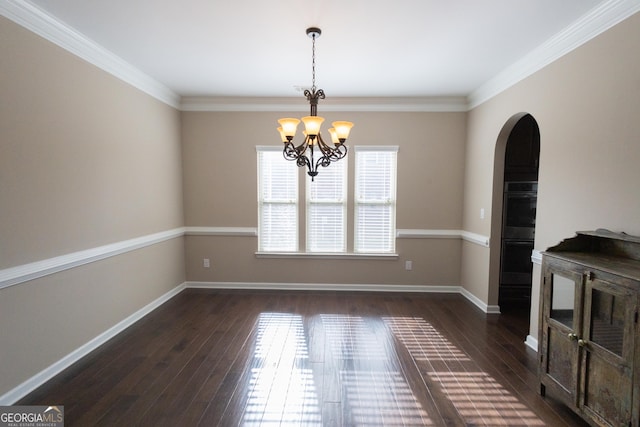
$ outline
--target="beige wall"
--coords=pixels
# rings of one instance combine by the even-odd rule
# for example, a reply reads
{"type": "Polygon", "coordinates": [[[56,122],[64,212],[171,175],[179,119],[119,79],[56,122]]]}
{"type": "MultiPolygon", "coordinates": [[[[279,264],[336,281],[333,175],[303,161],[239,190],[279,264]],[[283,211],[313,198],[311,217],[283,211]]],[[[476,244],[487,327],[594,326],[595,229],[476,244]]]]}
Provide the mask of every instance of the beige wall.
{"type": "Polygon", "coordinates": [[[52,365],[177,286],[184,281],[184,266],[181,261],[184,247],[182,239],[174,239],[143,249],[112,257],[0,290],[0,343],[0,396],[52,365]]]}
{"type": "Polygon", "coordinates": [[[0,64],[1,85],[0,126],[2,133],[0,163],[2,218],[0,225],[0,241],[12,243],[0,246],[0,268],[7,267],[164,230],[182,225],[179,112],[129,86],[121,81],[1,17],[1,47],[4,60],[0,64]]]}
{"type": "MultiPolygon", "coordinates": [[[[488,305],[497,303],[496,237],[493,177],[496,142],[505,124],[516,114],[531,113],[541,130],[541,162],[536,248],[542,250],[581,229],[605,228],[640,235],[640,198],[635,187],[640,180],[640,143],[640,103],[640,13],[468,113],[325,113],[328,121],[344,117],[357,123],[348,145],[398,145],[398,229],[461,230],[492,237],[491,249],[454,239],[399,239],[397,261],[351,260],[267,259],[255,257],[255,237],[186,236],[0,290],[0,396],[184,281],[272,283],[344,283],[416,285],[461,285],[488,305]],[[404,260],[414,260],[413,271],[404,271],[404,260]],[[212,259],[211,269],[201,268],[204,257],[212,259]]],[[[275,127],[277,118],[287,113],[224,113],[178,112],[0,16],[0,251],[0,270],[187,225],[211,227],[256,227],[256,145],[277,145],[275,127]]],[[[539,270],[534,269],[534,293],[539,270]]],[[[351,177],[353,157],[349,155],[351,177]]]]}
{"type": "MultiPolygon", "coordinates": [[[[491,264],[496,267],[499,230],[491,230],[491,217],[480,221],[478,214],[480,207],[489,208],[492,202],[492,177],[494,153],[501,129],[513,115],[523,112],[531,113],[540,127],[541,141],[538,204],[535,249],[543,250],[580,230],[603,228],[640,235],[640,199],[638,195],[640,147],[638,139],[640,135],[640,57],[635,53],[640,51],[640,14],[636,14],[623,22],[470,112],[468,123],[464,211],[464,228],[469,231],[492,236],[491,264]]],[[[491,274],[483,263],[490,258],[485,251],[464,251],[462,272],[463,284],[466,289],[478,289],[480,299],[491,295],[490,303],[497,302],[497,274],[491,274]]],[[[532,335],[537,337],[537,298],[533,298],[532,335]]],[[[539,292],[539,266],[534,266],[534,295],[539,292]]]]}
{"type": "Polygon", "coordinates": [[[283,284],[347,284],[379,285],[454,286],[459,286],[460,256],[461,241],[452,239],[400,239],[396,250],[400,255],[400,260],[370,259],[353,260],[349,259],[300,259],[256,258],[257,238],[247,237],[213,236],[186,236],[186,260],[187,276],[189,281],[202,282],[230,283],[255,285],[268,284],[278,285],[283,284]],[[406,271],[403,264],[406,259],[413,260],[413,270],[406,271]],[[203,268],[202,258],[211,258],[211,268],[203,268]]]}
{"type": "MultiPolygon", "coordinates": [[[[0,120],[0,270],[176,228],[183,225],[179,112],[173,109],[0,16],[0,120]]],[[[0,396],[152,301],[184,282],[183,241],[182,237],[84,266],[0,290],[0,396]]]]}
{"type": "MultiPolygon", "coordinates": [[[[356,122],[347,145],[398,145],[398,185],[397,228],[402,229],[443,230],[461,230],[464,168],[464,145],[466,134],[466,113],[323,113],[320,105],[320,113],[328,122],[342,118],[356,122]]],[[[437,239],[400,239],[396,247],[400,259],[389,261],[351,260],[256,259],[257,239],[250,237],[189,236],[186,240],[187,280],[192,281],[220,282],[400,284],[431,285],[459,285],[461,240],[437,239]],[[203,258],[211,258],[212,266],[208,270],[202,267],[203,258]],[[404,260],[413,260],[413,271],[404,270],[404,260]]],[[[299,117],[300,113],[254,113],[182,112],[182,121],[185,212],[186,226],[225,227],[257,227],[257,198],[256,145],[280,145],[276,130],[278,118],[288,115],[299,117]]],[[[351,201],[353,186],[353,154],[348,155],[351,201]]],[[[349,209],[349,236],[353,234],[352,218],[354,213],[349,209]]],[[[307,102],[301,97],[301,105],[307,102]]]]}

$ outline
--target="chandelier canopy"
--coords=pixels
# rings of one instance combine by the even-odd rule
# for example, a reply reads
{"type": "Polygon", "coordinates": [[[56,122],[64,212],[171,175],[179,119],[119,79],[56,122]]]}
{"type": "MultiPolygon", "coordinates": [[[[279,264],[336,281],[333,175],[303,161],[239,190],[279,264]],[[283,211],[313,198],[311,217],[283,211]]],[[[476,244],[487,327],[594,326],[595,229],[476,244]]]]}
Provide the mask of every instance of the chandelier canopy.
{"type": "Polygon", "coordinates": [[[305,126],[303,142],[297,146],[293,142],[300,119],[292,118],[283,118],[277,121],[281,125],[277,129],[281,136],[284,147],[283,154],[286,160],[295,160],[299,167],[307,166],[307,173],[313,179],[318,173],[318,166],[327,167],[330,163],[345,158],[348,148],[344,145],[354,124],[347,121],[336,121],[332,123],[333,127],[328,130],[331,137],[332,146],[324,142],[320,132],[320,128],[325,118],[317,116],[317,107],[319,99],[325,99],[324,91],[315,87],[315,41],[321,34],[321,29],[314,27],[306,29],[306,33],[312,40],[312,84],[311,89],[305,89],[304,94],[310,105],[310,115],[301,119],[305,126]]]}

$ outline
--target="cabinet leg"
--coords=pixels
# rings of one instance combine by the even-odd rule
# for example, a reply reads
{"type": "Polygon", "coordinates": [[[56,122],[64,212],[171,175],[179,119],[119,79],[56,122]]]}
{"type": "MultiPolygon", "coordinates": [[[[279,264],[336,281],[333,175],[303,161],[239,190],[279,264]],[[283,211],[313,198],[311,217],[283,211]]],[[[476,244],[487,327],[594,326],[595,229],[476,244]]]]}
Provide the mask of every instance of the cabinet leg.
{"type": "Polygon", "coordinates": [[[542,397],[545,397],[546,392],[546,388],[545,385],[541,384],[540,383],[540,387],[539,392],[542,397]]]}

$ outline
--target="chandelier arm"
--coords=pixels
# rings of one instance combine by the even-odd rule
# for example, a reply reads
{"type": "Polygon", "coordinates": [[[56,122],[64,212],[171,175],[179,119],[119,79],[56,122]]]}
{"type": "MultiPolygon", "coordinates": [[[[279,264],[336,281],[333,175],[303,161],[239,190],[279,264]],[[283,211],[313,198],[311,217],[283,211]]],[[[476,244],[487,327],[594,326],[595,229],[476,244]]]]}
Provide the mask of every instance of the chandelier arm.
{"type": "Polygon", "coordinates": [[[309,142],[308,137],[305,137],[302,143],[296,147],[295,148],[296,152],[298,156],[304,155],[309,145],[309,142]]]}
{"type": "Polygon", "coordinates": [[[327,156],[331,154],[332,150],[332,148],[325,143],[320,134],[318,134],[317,138],[319,147],[324,156],[327,156]]]}
{"type": "Polygon", "coordinates": [[[320,149],[324,156],[331,162],[339,160],[345,157],[347,153],[347,147],[341,143],[333,146],[333,147],[329,145],[324,142],[320,135],[318,135],[319,142],[318,143],[320,149]]]}
{"type": "Polygon", "coordinates": [[[285,143],[283,153],[285,159],[290,160],[297,160],[300,156],[301,152],[299,151],[299,147],[297,147],[290,141],[286,142],[285,143]]]}
{"type": "Polygon", "coordinates": [[[293,160],[296,158],[296,154],[295,147],[292,142],[288,142],[290,141],[284,143],[283,156],[284,154],[285,159],[289,160],[293,160]]]}
{"type": "Polygon", "coordinates": [[[335,147],[334,154],[335,152],[338,157],[338,159],[343,159],[347,154],[348,150],[347,146],[342,143],[335,147]]]}
{"type": "Polygon", "coordinates": [[[310,171],[311,167],[311,164],[309,160],[306,156],[301,156],[297,158],[296,162],[298,167],[302,167],[307,166],[307,167],[310,171]]]}
{"type": "Polygon", "coordinates": [[[326,167],[330,165],[331,161],[330,159],[325,156],[323,156],[317,160],[315,165],[315,169],[317,170],[319,166],[326,167]]]}

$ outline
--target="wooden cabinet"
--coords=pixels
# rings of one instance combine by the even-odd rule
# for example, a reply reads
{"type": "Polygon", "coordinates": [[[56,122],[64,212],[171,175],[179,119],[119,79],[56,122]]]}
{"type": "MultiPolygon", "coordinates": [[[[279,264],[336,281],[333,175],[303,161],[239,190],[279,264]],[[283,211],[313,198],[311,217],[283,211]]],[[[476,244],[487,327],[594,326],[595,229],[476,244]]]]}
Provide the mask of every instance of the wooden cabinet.
{"type": "Polygon", "coordinates": [[[640,328],[638,318],[640,299],[640,238],[603,230],[591,232],[579,232],[576,237],[567,240],[543,252],[539,342],[540,367],[539,371],[541,395],[549,393],[564,402],[593,425],[603,426],[640,427],[640,328]]]}

